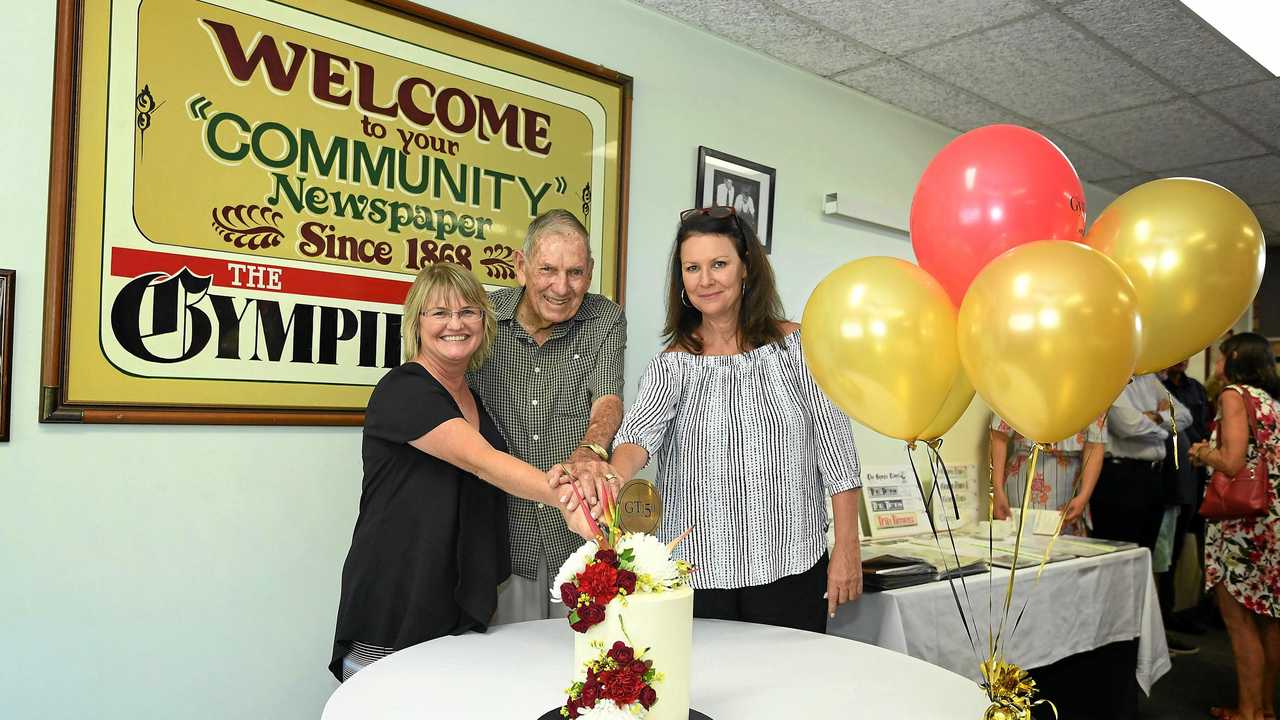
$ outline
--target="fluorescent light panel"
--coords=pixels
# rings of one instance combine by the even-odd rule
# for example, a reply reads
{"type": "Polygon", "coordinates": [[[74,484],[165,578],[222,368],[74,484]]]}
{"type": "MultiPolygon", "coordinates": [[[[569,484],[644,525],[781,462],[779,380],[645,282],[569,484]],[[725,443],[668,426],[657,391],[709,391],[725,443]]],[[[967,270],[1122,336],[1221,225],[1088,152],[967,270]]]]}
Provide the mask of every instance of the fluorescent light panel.
{"type": "Polygon", "coordinates": [[[1280,43],[1276,34],[1280,24],[1280,3],[1275,0],[1181,0],[1185,5],[1237,46],[1267,69],[1274,76],[1280,76],[1280,43]]]}

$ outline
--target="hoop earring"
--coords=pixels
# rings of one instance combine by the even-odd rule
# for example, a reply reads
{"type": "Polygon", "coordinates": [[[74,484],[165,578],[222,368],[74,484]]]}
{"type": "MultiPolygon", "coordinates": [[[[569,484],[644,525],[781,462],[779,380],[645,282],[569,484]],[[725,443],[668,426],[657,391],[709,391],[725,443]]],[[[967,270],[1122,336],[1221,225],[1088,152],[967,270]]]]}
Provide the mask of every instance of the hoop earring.
{"type": "Polygon", "coordinates": [[[681,289],[680,294],[682,306],[683,305],[686,307],[692,308],[693,307],[689,302],[685,293],[685,289],[681,289]]]}

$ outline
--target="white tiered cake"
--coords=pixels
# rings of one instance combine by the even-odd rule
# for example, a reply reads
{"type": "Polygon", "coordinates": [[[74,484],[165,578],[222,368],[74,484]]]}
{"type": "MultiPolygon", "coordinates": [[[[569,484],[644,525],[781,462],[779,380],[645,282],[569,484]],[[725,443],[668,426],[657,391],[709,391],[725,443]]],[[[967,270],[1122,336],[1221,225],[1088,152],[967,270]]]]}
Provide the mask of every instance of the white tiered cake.
{"type": "Polygon", "coordinates": [[[634,533],[619,536],[612,548],[600,549],[595,542],[588,542],[570,557],[558,574],[551,593],[571,608],[569,622],[574,631],[574,681],[562,714],[573,719],[618,718],[657,720],[686,720],[689,716],[690,659],[692,638],[693,592],[686,581],[691,568],[671,558],[671,550],[650,534],[634,533]]]}
{"type": "Polygon", "coordinates": [[[662,675],[662,679],[653,684],[658,698],[644,717],[648,720],[686,720],[689,716],[689,692],[693,607],[693,590],[686,586],[663,592],[642,592],[612,601],[606,607],[605,620],[582,633],[574,633],[574,670],[580,676],[587,662],[599,654],[592,642],[599,642],[607,649],[620,640],[639,651],[648,649],[645,656],[662,675]]]}

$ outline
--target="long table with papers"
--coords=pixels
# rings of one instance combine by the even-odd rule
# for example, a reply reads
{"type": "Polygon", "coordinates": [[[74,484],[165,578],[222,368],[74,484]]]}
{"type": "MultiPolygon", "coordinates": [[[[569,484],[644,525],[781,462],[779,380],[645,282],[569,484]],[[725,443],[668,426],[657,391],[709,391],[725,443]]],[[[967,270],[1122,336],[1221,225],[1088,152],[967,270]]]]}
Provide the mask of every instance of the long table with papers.
{"type": "MultiPolygon", "coordinates": [[[[1136,681],[1144,693],[1171,667],[1147,550],[1094,540],[1060,537],[1053,540],[1049,560],[1038,573],[1051,537],[1028,534],[1023,538],[1010,613],[1003,643],[1005,658],[1028,670],[1048,666],[1067,657],[1121,641],[1137,640],[1136,681]],[[1023,615],[1015,630],[1012,625],[1019,611],[1023,615]]],[[[856,602],[841,606],[828,625],[828,633],[870,643],[916,657],[979,681],[981,659],[986,657],[990,635],[999,625],[1009,574],[1008,568],[997,567],[951,580],[971,623],[966,634],[949,582],[942,580],[866,594],[856,602]]],[[[954,551],[946,535],[905,538],[863,545],[864,561],[882,554],[922,560],[941,570],[956,570],[958,553],[960,567],[992,558],[995,565],[1012,564],[1012,540],[997,541],[990,556],[987,537],[956,535],[954,551]]]]}

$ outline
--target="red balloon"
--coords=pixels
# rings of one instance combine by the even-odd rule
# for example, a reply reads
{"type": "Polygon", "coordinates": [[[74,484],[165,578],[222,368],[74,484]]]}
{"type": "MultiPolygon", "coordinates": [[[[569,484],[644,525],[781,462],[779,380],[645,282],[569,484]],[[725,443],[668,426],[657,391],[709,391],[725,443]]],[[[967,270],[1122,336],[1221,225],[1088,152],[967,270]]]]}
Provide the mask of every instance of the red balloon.
{"type": "Polygon", "coordinates": [[[1085,200],[1081,182],[1069,160],[1055,144],[1034,131],[1015,125],[988,125],[960,135],[941,150],[928,165],[917,186],[910,211],[910,234],[918,263],[942,284],[958,308],[973,278],[991,260],[1015,246],[1038,240],[1061,240],[1082,241],[1085,227],[1085,200]]]}

